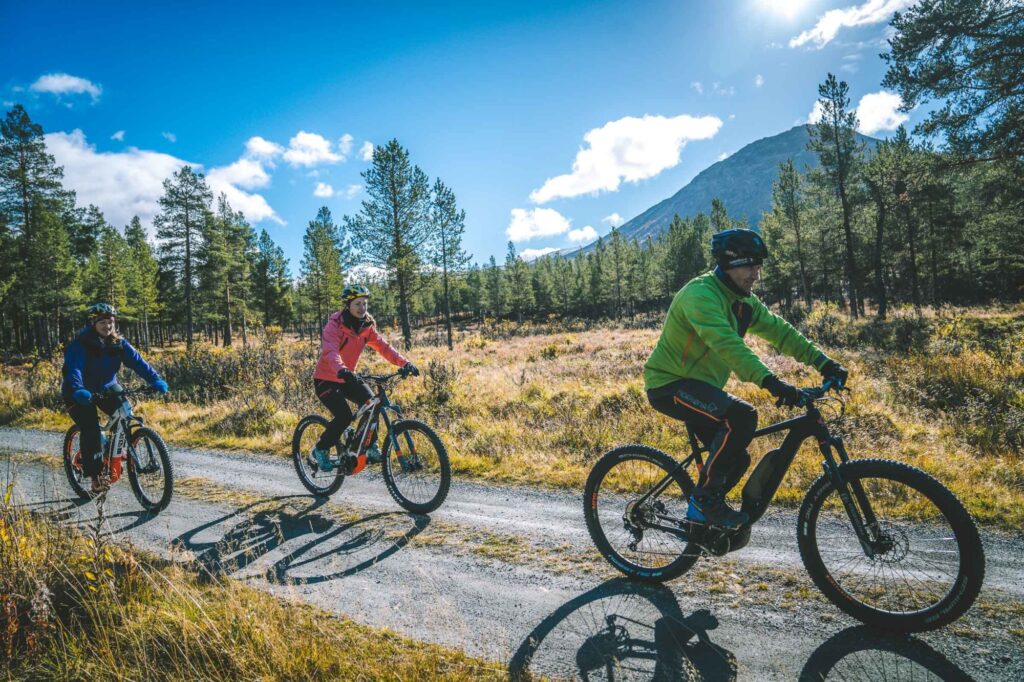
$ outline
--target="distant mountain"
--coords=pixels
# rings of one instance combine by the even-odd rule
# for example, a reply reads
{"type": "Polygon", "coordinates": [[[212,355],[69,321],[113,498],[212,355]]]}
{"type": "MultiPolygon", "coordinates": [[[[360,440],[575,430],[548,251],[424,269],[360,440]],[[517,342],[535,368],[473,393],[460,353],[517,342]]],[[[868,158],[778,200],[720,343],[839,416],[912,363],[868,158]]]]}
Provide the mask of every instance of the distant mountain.
{"type": "MultiPolygon", "coordinates": [[[[705,169],[673,196],[660,202],[622,225],[619,229],[625,238],[643,240],[649,235],[656,236],[667,228],[675,214],[685,217],[693,216],[700,212],[710,213],[712,198],[722,199],[730,217],[746,218],[750,227],[754,228],[758,226],[762,212],[770,210],[772,201],[772,184],[777,179],[779,163],[791,158],[799,171],[818,165],[816,154],[807,150],[810,125],[800,125],[780,134],[758,140],[745,146],[737,152],[705,169]]],[[[857,138],[873,147],[879,140],[858,134],[857,138]]],[[[580,250],[585,252],[592,248],[592,244],[580,250]]]]}

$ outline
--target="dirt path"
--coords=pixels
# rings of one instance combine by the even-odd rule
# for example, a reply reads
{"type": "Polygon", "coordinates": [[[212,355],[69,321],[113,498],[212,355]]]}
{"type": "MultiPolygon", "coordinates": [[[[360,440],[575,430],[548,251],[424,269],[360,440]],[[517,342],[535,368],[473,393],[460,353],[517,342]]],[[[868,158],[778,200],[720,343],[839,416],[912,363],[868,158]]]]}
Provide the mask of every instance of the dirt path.
{"type": "MultiPolygon", "coordinates": [[[[821,679],[828,674],[849,679],[1021,679],[1024,675],[1021,622],[1024,605],[1024,538],[986,533],[987,576],[980,603],[953,626],[915,638],[878,637],[858,626],[820,598],[799,563],[792,512],[777,511],[756,527],[749,547],[725,559],[701,562],[693,572],[661,588],[644,588],[617,578],[595,553],[585,532],[579,495],[571,493],[455,482],[445,505],[429,518],[405,514],[393,503],[376,471],[349,478],[330,502],[320,502],[305,494],[288,460],[265,456],[171,447],[177,485],[172,505],[155,519],[142,515],[126,484],[115,486],[103,507],[103,529],[142,548],[309,602],[368,624],[392,628],[417,638],[464,648],[470,653],[509,663],[510,670],[593,678],[608,657],[621,661],[617,679],[681,678],[686,679],[821,679]]],[[[60,434],[4,428],[0,435],[0,484],[14,479],[16,500],[86,527],[97,524],[97,505],[73,500],[58,461],[60,434]]]]}

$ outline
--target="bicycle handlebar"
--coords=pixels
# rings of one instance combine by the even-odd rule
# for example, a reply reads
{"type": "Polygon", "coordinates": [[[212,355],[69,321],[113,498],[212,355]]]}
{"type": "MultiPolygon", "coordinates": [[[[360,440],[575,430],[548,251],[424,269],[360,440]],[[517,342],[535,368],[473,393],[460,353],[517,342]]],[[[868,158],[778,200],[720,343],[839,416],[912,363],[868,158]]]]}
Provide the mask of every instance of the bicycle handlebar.
{"type": "Polygon", "coordinates": [[[806,406],[813,402],[822,398],[831,390],[840,391],[844,388],[835,377],[830,377],[825,379],[820,387],[806,388],[800,389],[808,399],[800,404],[801,407],[806,406]]]}
{"type": "Polygon", "coordinates": [[[99,391],[93,393],[91,402],[94,403],[102,399],[110,397],[117,397],[126,398],[141,395],[148,395],[158,392],[152,387],[147,386],[142,388],[132,389],[124,389],[117,391],[99,391]]]}

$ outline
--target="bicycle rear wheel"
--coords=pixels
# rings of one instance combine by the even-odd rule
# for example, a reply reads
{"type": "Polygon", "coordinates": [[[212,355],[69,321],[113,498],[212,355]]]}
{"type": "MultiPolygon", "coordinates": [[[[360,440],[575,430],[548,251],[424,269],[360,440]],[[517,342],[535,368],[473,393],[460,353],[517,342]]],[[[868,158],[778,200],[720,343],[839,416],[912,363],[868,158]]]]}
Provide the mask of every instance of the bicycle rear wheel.
{"type": "Polygon", "coordinates": [[[64,470],[72,490],[82,499],[88,500],[93,496],[87,486],[88,481],[82,471],[80,445],[80,431],[78,425],[73,425],[65,433],[62,450],[64,470]]]}
{"type": "Polygon", "coordinates": [[[145,510],[154,514],[163,510],[170,502],[173,490],[173,468],[164,442],[157,432],[144,426],[131,433],[131,447],[134,451],[135,458],[129,452],[128,463],[128,476],[134,495],[145,510]]]}
{"type": "Polygon", "coordinates": [[[307,490],[314,495],[322,497],[331,495],[337,491],[344,481],[344,474],[340,466],[328,471],[322,470],[310,457],[311,452],[328,425],[328,421],[320,415],[309,415],[300,420],[293,434],[292,445],[292,459],[300,481],[307,490]]]}
{"type": "Polygon", "coordinates": [[[610,563],[627,576],[651,582],[660,582],[677,577],[691,568],[701,554],[700,548],[679,533],[660,529],[656,525],[682,530],[689,496],[694,486],[689,475],[666,453],[651,447],[640,445],[627,445],[608,452],[595,464],[587,480],[584,495],[584,512],[588,530],[598,550],[610,563]],[[663,482],[668,483],[661,491],[640,502],[642,497],[663,482]]]}
{"type": "Polygon", "coordinates": [[[442,504],[448,493],[451,481],[451,467],[445,446],[436,433],[426,424],[416,420],[407,419],[395,423],[392,428],[392,434],[385,438],[383,453],[383,476],[390,494],[406,510],[414,513],[425,514],[435,510],[442,504]],[[397,442],[397,449],[392,442],[397,442]]]}
{"type": "Polygon", "coordinates": [[[828,599],[845,612],[870,626],[905,632],[932,630],[954,621],[972,605],[981,588],[984,572],[983,549],[975,523],[954,494],[925,472],[900,462],[868,459],[846,462],[838,470],[858,501],[860,488],[871,512],[868,516],[859,501],[860,515],[868,522],[869,547],[863,548],[831,478],[823,475],[812,485],[805,498],[798,517],[798,542],[803,561],[813,581],[828,599]]]}

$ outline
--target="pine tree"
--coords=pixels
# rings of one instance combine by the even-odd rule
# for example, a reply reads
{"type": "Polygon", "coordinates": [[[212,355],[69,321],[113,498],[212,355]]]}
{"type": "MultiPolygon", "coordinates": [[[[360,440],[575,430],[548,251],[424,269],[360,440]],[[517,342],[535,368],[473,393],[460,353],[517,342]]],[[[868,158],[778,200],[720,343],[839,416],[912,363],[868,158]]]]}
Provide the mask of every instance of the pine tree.
{"type": "Polygon", "coordinates": [[[139,321],[141,337],[140,341],[143,348],[148,351],[151,342],[149,322],[152,316],[158,314],[160,307],[157,288],[159,267],[138,216],[134,216],[125,230],[125,238],[130,266],[128,284],[128,298],[130,309],[139,321]]]}
{"type": "Polygon", "coordinates": [[[207,222],[212,194],[207,185],[203,174],[194,172],[192,168],[186,165],[163,182],[164,194],[159,200],[161,211],[154,220],[157,230],[157,237],[160,241],[160,251],[165,268],[171,275],[171,279],[183,289],[186,324],[186,347],[191,350],[193,343],[193,291],[196,273],[196,257],[202,245],[202,231],[207,222]]]}
{"type": "Polygon", "coordinates": [[[438,178],[434,185],[431,197],[430,222],[433,232],[431,262],[441,269],[441,277],[443,292],[443,307],[445,318],[448,349],[453,350],[453,337],[451,307],[451,279],[454,273],[464,269],[471,258],[462,248],[462,239],[465,229],[465,210],[458,210],[454,193],[438,178]]]}
{"type": "Polygon", "coordinates": [[[270,326],[273,322],[283,325],[287,316],[289,283],[288,265],[282,249],[274,243],[266,230],[262,230],[257,243],[253,274],[253,291],[256,307],[261,313],[264,326],[270,326]]]}
{"type": "Polygon", "coordinates": [[[779,164],[779,175],[772,188],[773,204],[773,212],[777,212],[778,218],[787,231],[792,233],[795,243],[795,255],[798,267],[801,290],[806,305],[811,306],[811,293],[803,242],[802,225],[803,200],[799,176],[791,159],[779,164]]]}
{"type": "Polygon", "coordinates": [[[851,110],[847,83],[836,79],[830,72],[825,81],[818,89],[822,112],[821,121],[811,127],[808,149],[817,153],[820,163],[820,170],[812,176],[822,185],[827,185],[839,199],[841,209],[845,251],[845,263],[851,314],[855,319],[863,314],[862,286],[860,280],[860,273],[856,260],[856,249],[852,225],[854,208],[851,200],[852,186],[863,155],[863,147],[856,139],[857,116],[855,111],[851,110]]]}
{"type": "Polygon", "coordinates": [[[411,163],[408,152],[393,138],[385,145],[374,148],[372,166],[361,174],[364,180],[368,199],[363,201],[360,213],[354,217],[346,217],[345,223],[352,235],[361,258],[371,265],[383,268],[397,285],[399,313],[405,347],[411,346],[411,330],[409,321],[410,303],[422,269],[422,251],[431,238],[429,218],[430,193],[427,175],[411,163]]]}
{"type": "Polygon", "coordinates": [[[330,210],[326,206],[320,208],[315,219],[309,223],[303,239],[304,247],[304,255],[301,265],[301,274],[311,310],[315,315],[318,324],[323,324],[328,314],[340,305],[342,290],[345,284],[344,269],[347,264],[343,259],[345,253],[344,242],[338,228],[334,223],[330,210]]]}

